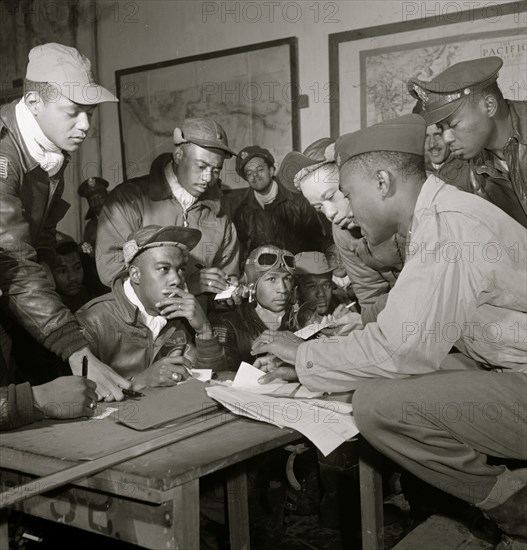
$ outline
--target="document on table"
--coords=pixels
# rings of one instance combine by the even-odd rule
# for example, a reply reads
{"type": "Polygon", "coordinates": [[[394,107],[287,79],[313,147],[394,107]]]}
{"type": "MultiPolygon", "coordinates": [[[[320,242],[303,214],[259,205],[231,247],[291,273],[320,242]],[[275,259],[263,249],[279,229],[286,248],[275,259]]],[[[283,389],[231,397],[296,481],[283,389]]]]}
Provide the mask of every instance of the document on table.
{"type": "Polygon", "coordinates": [[[265,373],[246,362],[242,362],[237,372],[231,387],[237,389],[254,393],[284,397],[305,398],[313,398],[322,396],[324,392],[312,392],[299,383],[289,383],[283,380],[277,380],[269,384],[260,384],[258,381],[265,373]]]}
{"type": "Polygon", "coordinates": [[[351,405],[346,403],[315,400],[302,400],[256,394],[252,392],[221,386],[211,386],[206,390],[209,397],[219,402],[234,413],[281,427],[287,427],[297,430],[313,442],[322,453],[326,456],[347,440],[357,435],[358,430],[351,414],[351,405]]]}

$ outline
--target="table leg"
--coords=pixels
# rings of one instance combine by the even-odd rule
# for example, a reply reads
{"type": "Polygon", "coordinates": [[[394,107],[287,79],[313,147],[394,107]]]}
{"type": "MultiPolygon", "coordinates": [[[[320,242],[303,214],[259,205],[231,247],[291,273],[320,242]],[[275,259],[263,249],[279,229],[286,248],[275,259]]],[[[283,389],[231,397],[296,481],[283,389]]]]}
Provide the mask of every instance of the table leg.
{"type": "Polygon", "coordinates": [[[176,487],[175,486],[173,500],[173,531],[174,550],[199,550],[200,546],[199,505],[199,478],[176,487]]]}
{"type": "Polygon", "coordinates": [[[360,447],[359,464],[361,509],[362,527],[362,544],[363,550],[384,550],[383,502],[382,485],[381,462],[381,455],[363,438],[361,438],[360,447]]]}
{"type": "Polygon", "coordinates": [[[8,510],[4,508],[0,510],[0,548],[5,549],[9,549],[8,523],[8,510]]]}
{"type": "Polygon", "coordinates": [[[227,481],[227,491],[228,511],[230,538],[231,546],[232,550],[250,550],[250,544],[249,516],[248,507],[248,493],[246,467],[244,461],[231,467],[226,471],[227,481]]]}

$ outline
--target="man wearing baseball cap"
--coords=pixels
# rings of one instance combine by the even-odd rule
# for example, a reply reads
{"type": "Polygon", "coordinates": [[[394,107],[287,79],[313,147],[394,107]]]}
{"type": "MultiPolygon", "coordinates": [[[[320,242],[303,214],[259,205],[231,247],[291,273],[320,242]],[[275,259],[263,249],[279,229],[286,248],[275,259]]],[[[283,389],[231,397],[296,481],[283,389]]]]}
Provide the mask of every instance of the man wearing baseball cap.
{"type": "Polygon", "coordinates": [[[214,189],[225,159],[233,156],[224,129],[212,118],[186,118],[181,127],[176,127],[173,134],[174,152],[162,154],[155,159],[148,175],[135,178],[115,188],[110,194],[99,216],[97,235],[97,268],[102,282],[110,287],[112,279],[124,268],[122,247],[129,234],[147,225],[175,225],[200,229],[202,238],[192,251],[187,267],[187,282],[190,292],[196,295],[207,293],[216,294],[226,289],[228,277],[238,275],[239,246],[236,231],[231,221],[221,212],[219,199],[214,189]]]}
{"type": "Polygon", "coordinates": [[[95,82],[90,61],[75,49],[57,43],[48,43],[34,48],[30,51],[22,99],[2,107],[0,113],[0,247],[6,253],[0,269],[0,283],[3,294],[0,304],[0,328],[16,322],[30,333],[33,338],[64,360],[68,360],[74,374],[80,374],[82,358],[87,356],[90,366],[90,378],[96,382],[99,396],[110,400],[123,398],[121,389],[130,385],[93,356],[76,320],[57,295],[45,267],[53,264],[56,225],[69,207],[61,198],[64,188],[64,172],[69,159],[69,153],[76,151],[84,140],[90,127],[90,115],[98,103],[118,101],[110,92],[95,82]]]}
{"type": "Polygon", "coordinates": [[[76,314],[90,343],[90,348],[99,359],[111,365],[114,370],[133,384],[133,388],[137,390],[148,387],[173,385],[187,378],[191,369],[198,360],[200,367],[221,370],[224,364],[223,353],[206,316],[194,296],[185,290],[184,270],[190,253],[200,242],[201,234],[199,230],[185,227],[150,225],[137,230],[129,236],[123,247],[123,254],[126,270],[114,280],[112,292],[89,302],[76,314]]]}
{"type": "Polygon", "coordinates": [[[470,161],[470,180],[472,191],[494,203],[527,228],[527,101],[505,100],[497,82],[503,60],[496,56],[461,62],[451,66],[428,83],[413,77],[408,83],[408,89],[411,94],[422,101],[424,109],[423,115],[429,125],[436,124],[442,129],[444,142],[449,146],[453,156],[470,161]]]}
{"type": "Polygon", "coordinates": [[[332,242],[331,236],[326,236],[313,208],[301,194],[294,193],[284,187],[275,177],[275,159],[269,150],[256,145],[243,148],[236,159],[236,170],[239,176],[248,182],[249,187],[243,199],[237,208],[233,218],[242,247],[242,259],[246,258],[250,251],[257,247],[271,243],[296,253],[308,250],[325,250],[332,242]]]}
{"type": "Polygon", "coordinates": [[[358,388],[353,397],[354,416],[362,435],[387,456],[428,483],[474,505],[497,522],[510,537],[527,540],[525,513],[527,469],[509,471],[506,467],[487,464],[487,455],[527,460],[527,422],[525,416],[527,388],[527,365],[525,316],[527,311],[527,250],[517,243],[526,243],[526,229],[493,204],[442,182],[434,175],[425,178],[423,148],[426,123],[422,117],[413,114],[384,122],[338,138],[335,155],[340,169],[340,185],[369,241],[376,245],[395,233],[407,237],[406,263],[377,321],[344,337],[332,337],[330,341],[296,343],[290,334],[274,340],[265,333],[253,347],[254,354],[270,352],[295,366],[295,370],[282,368],[268,374],[263,382],[278,376],[297,377],[311,390],[342,391],[358,388]],[[454,345],[464,356],[465,370],[445,371],[445,363],[459,359],[448,355],[454,345]],[[489,414],[490,403],[497,413],[489,414]]]}

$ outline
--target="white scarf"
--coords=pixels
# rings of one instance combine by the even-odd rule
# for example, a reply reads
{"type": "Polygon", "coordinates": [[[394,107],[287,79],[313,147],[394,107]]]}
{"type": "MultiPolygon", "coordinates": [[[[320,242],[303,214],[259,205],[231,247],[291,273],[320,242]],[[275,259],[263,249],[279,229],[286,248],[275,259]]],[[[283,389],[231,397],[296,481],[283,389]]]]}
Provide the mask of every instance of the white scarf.
{"type": "Polygon", "coordinates": [[[349,276],[347,275],[343,277],[338,277],[334,275],[333,274],[332,281],[340,288],[345,289],[350,283],[351,282],[349,276]]]}
{"type": "Polygon", "coordinates": [[[186,212],[198,199],[185,190],[179,182],[172,168],[172,162],[169,162],[165,168],[165,176],[168,182],[174,196],[182,206],[184,212],[186,212]]]}
{"type": "Polygon", "coordinates": [[[276,199],[278,192],[278,187],[277,182],[273,180],[271,188],[267,193],[263,194],[254,191],[255,198],[262,207],[263,208],[268,204],[272,203],[276,199]]]}
{"type": "Polygon", "coordinates": [[[147,328],[152,332],[153,340],[156,340],[161,331],[167,323],[167,319],[161,315],[153,316],[148,313],[136,293],[132,286],[129,277],[123,282],[123,288],[125,295],[129,301],[139,309],[140,317],[147,328]]]}
{"type": "Polygon", "coordinates": [[[61,168],[64,161],[64,156],[61,150],[52,142],[46,137],[35,118],[25,103],[23,97],[17,104],[15,109],[16,119],[18,125],[25,144],[32,158],[47,172],[49,176],[53,176],[58,173],[61,168]]]}

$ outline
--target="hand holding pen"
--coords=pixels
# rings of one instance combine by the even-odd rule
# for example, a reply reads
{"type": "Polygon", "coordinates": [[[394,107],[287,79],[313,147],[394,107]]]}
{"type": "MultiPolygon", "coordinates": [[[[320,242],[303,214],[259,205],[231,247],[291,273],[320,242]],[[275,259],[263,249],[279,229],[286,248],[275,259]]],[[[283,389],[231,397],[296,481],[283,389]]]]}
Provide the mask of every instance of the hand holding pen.
{"type": "Polygon", "coordinates": [[[229,285],[229,278],[225,272],[219,268],[215,267],[207,267],[202,264],[198,263],[195,265],[197,269],[190,277],[187,282],[190,292],[195,295],[205,293],[209,293],[216,294],[225,290],[229,285]]]}

